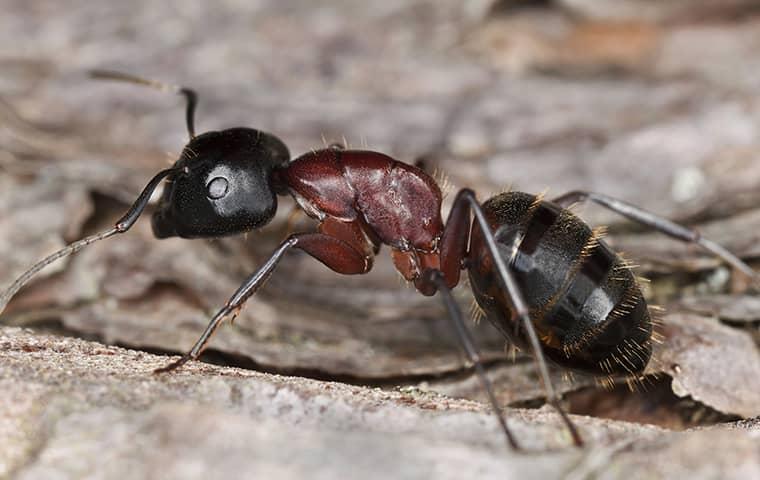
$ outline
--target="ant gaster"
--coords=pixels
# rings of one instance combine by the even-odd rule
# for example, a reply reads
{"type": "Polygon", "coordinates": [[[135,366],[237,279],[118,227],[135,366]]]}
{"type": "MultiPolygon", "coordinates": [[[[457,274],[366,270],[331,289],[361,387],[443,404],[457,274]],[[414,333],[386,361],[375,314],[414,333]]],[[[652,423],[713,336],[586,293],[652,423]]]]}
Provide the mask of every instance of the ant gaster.
{"type": "Polygon", "coordinates": [[[278,195],[290,194],[307,214],[320,222],[316,232],[290,234],[259,269],[248,278],[217,313],[189,352],[156,372],[169,372],[198,357],[219,325],[239,312],[246,300],[262,286],[286,252],[299,248],[341,275],[369,273],[381,245],[389,246],[396,269],[423,295],[441,294],[457,337],[487,393],[492,408],[511,447],[518,446],[506,423],[452,290],[459,282],[461,269],[467,269],[475,298],[489,320],[510,342],[533,353],[550,404],[557,409],[577,446],[583,444],[579,433],[562,408],[549,376],[546,358],[562,367],[602,376],[641,374],[651,357],[652,322],[642,293],[626,262],[617,255],[587,225],[565,207],[586,199],[677,239],[697,244],[755,280],[755,272],[736,256],[692,230],[614,198],[592,192],[574,191],[548,202],[537,195],[517,192],[500,193],[480,205],[472,189],[459,190],[445,224],[441,216],[442,193],[434,180],[422,170],[377,152],[332,147],[307,153],[291,161],[286,145],[273,135],[249,128],[234,128],[195,135],[193,121],[197,97],[194,91],[116,72],[93,71],[93,77],[143,84],[186,96],[186,123],[190,138],[178,161],[152,178],[127,213],[108,230],[73,243],[35,264],[0,296],[0,313],[13,295],[41,268],[94,242],[128,231],[145,209],[153,192],[164,179],[167,183],[151,221],[155,237],[218,237],[246,232],[266,225],[276,213],[278,195]]]}

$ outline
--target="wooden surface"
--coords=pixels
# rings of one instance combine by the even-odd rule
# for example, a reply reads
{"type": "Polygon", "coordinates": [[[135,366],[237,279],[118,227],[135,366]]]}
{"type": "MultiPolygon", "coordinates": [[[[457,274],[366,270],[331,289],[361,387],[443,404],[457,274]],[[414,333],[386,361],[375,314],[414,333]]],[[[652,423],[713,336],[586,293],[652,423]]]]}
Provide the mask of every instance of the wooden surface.
{"type": "MultiPolygon", "coordinates": [[[[482,198],[508,187],[555,196],[576,188],[610,194],[691,225],[750,261],[760,256],[760,162],[757,157],[760,104],[757,100],[760,26],[751,2],[702,1],[685,13],[681,3],[622,0],[600,2],[564,1],[537,8],[518,8],[519,2],[406,1],[365,3],[334,0],[207,4],[132,2],[5,2],[0,24],[0,285],[5,285],[36,260],[67,242],[105,227],[121,214],[152,174],[176,158],[186,140],[181,99],[131,86],[89,80],[88,68],[117,69],[194,87],[199,91],[198,131],[246,125],[276,133],[296,155],[334,141],[375,149],[407,162],[426,156],[426,169],[444,173],[454,188],[472,186],[482,198]],[[611,19],[610,11],[634,13],[611,19]]],[[[652,427],[625,424],[637,446],[625,466],[638,466],[656,450],[655,460],[736,439],[738,452],[757,452],[757,437],[739,435],[721,423],[760,415],[760,374],[757,296],[742,294],[744,280],[698,250],[631,225],[595,206],[576,210],[592,224],[610,224],[609,242],[640,267],[636,273],[653,278],[646,291],[654,303],[665,303],[664,336],[644,392],[598,391],[592,378],[556,379],[572,411],[676,429],[719,424],[691,436],[638,437],[652,427]]],[[[484,395],[464,364],[437,299],[424,298],[401,284],[384,249],[372,273],[361,277],[339,277],[309,258],[294,253],[283,262],[265,289],[249,302],[236,324],[221,329],[205,359],[249,369],[394,389],[404,385],[482,401],[484,395]]],[[[212,314],[285,235],[292,202],[285,199],[274,222],[258,233],[216,241],[153,240],[145,218],[126,235],[100,243],[50,268],[18,296],[3,315],[1,323],[153,352],[181,353],[191,346],[212,314]]],[[[512,363],[504,354],[504,342],[485,321],[473,327],[502,401],[513,406],[540,406],[543,393],[527,357],[512,363]]],[[[488,465],[501,445],[494,429],[483,442],[492,447],[480,452],[464,437],[449,440],[488,465]]],[[[0,365],[0,378],[17,378],[3,394],[14,400],[32,398],[10,366],[0,365]]],[[[565,453],[549,456],[548,477],[566,472],[565,453]]],[[[706,472],[723,464],[706,455],[691,465],[706,472]]],[[[34,356],[14,355],[33,372],[41,368],[34,356]]],[[[376,435],[368,428],[368,447],[397,440],[376,435]]],[[[443,454],[446,446],[431,444],[423,459],[443,454]]],[[[465,284],[457,293],[466,309],[471,300],[465,284]]],[[[601,458],[599,468],[614,477],[610,459],[601,458]]],[[[30,342],[29,334],[13,331],[11,341],[30,342]]],[[[7,471],[36,461],[22,455],[7,471]]],[[[535,445],[563,445],[535,435],[535,445]]],[[[360,421],[352,432],[359,439],[365,430],[360,421]]],[[[407,477],[425,477],[422,470],[409,470],[407,477]]],[[[302,217],[298,229],[314,226],[302,217]]],[[[588,418],[601,430],[608,423],[588,418]]]]}

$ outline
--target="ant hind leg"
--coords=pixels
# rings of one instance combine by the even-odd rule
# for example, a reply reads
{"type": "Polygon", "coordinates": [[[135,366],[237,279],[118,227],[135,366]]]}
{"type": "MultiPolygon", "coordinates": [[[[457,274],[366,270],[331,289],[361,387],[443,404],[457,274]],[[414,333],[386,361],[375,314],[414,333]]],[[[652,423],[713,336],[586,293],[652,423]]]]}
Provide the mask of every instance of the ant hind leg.
{"type": "Polygon", "coordinates": [[[760,288],[760,275],[742,260],[719,244],[701,236],[699,231],[675,223],[665,218],[623,201],[606,195],[587,191],[571,191],[551,201],[565,208],[570,205],[582,201],[589,200],[633,221],[650,227],[670,237],[686,242],[696,244],[706,251],[722,260],[748,277],[756,288],[760,288]]]}

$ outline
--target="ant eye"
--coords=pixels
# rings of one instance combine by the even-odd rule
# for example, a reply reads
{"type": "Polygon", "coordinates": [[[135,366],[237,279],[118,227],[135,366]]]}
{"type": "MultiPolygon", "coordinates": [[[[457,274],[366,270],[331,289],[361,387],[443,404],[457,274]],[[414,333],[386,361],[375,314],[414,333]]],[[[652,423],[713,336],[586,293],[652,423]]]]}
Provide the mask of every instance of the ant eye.
{"type": "Polygon", "coordinates": [[[221,198],[227,194],[229,187],[227,179],[220,177],[216,177],[211,180],[207,185],[207,196],[212,199],[217,199],[221,198]]]}

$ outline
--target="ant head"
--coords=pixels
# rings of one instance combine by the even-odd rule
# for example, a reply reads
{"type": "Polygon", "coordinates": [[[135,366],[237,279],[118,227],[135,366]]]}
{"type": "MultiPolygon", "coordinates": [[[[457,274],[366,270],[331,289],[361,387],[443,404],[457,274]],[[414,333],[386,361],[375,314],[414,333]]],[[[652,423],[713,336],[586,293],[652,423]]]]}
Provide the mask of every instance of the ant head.
{"type": "Polygon", "coordinates": [[[157,238],[176,236],[185,238],[212,237],[241,233],[263,226],[271,220],[277,209],[276,189],[271,176],[274,170],[287,164],[290,158],[289,151],[282,141],[270,134],[247,128],[234,128],[221,131],[207,132],[191,139],[174,167],[178,172],[170,176],[157,209],[152,218],[153,231],[157,238]]]}

